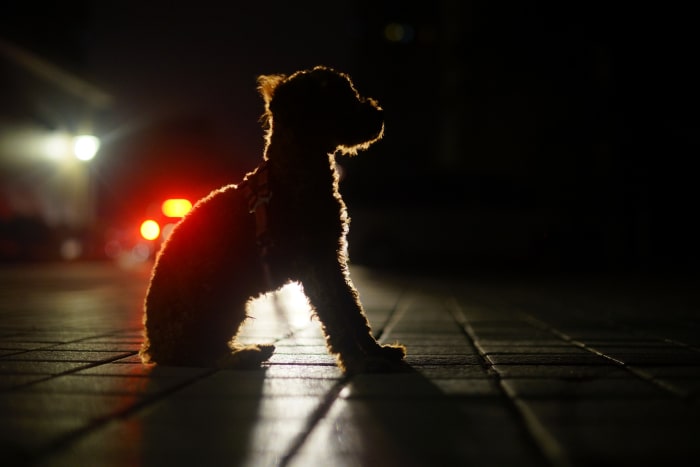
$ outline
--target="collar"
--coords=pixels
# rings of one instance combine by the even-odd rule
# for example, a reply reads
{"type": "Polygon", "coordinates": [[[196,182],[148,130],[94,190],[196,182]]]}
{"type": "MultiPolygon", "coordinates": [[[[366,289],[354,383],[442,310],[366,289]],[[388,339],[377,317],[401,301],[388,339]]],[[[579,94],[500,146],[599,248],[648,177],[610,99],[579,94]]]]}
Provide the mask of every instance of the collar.
{"type": "Polygon", "coordinates": [[[256,229],[256,239],[258,244],[262,249],[262,254],[265,255],[268,247],[272,246],[273,243],[269,233],[268,224],[268,205],[272,195],[269,185],[269,165],[268,161],[264,161],[255,172],[249,174],[239,186],[247,200],[248,208],[250,213],[255,215],[256,229]]]}

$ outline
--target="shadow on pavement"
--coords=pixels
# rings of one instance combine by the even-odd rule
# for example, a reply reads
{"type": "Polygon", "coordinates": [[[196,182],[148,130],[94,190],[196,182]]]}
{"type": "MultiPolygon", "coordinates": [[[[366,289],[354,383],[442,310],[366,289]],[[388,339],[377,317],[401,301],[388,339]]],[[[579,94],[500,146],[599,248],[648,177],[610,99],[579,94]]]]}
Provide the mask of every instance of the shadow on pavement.
{"type": "MultiPolygon", "coordinates": [[[[258,445],[254,431],[262,426],[266,416],[258,412],[265,396],[263,388],[266,371],[262,369],[251,371],[220,371],[207,376],[153,404],[137,417],[142,429],[141,456],[146,465],[161,465],[165,463],[201,465],[241,465],[249,457],[255,454],[252,449],[258,445]]],[[[158,384],[158,379],[168,370],[156,367],[149,377],[152,384],[158,384]]]]}

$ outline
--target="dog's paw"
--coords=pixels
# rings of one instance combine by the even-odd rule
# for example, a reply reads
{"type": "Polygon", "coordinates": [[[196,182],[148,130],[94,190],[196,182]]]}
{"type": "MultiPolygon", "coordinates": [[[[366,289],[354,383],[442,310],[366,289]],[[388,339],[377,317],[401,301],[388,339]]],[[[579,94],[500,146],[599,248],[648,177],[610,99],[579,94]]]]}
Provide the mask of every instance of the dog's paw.
{"type": "Polygon", "coordinates": [[[396,343],[397,344],[386,345],[382,345],[378,348],[376,352],[372,352],[372,356],[381,358],[389,361],[396,362],[403,360],[406,354],[406,349],[403,345],[396,343]]]}
{"type": "Polygon", "coordinates": [[[233,349],[231,353],[223,356],[217,362],[217,367],[221,369],[258,369],[262,363],[270,358],[275,350],[275,346],[270,344],[260,344],[258,345],[241,346],[233,349]]]}
{"type": "Polygon", "coordinates": [[[399,344],[389,345],[378,346],[369,353],[361,356],[340,356],[339,361],[341,368],[347,374],[351,375],[365,373],[386,373],[406,371],[408,366],[403,360],[406,353],[405,347],[399,344]]]}

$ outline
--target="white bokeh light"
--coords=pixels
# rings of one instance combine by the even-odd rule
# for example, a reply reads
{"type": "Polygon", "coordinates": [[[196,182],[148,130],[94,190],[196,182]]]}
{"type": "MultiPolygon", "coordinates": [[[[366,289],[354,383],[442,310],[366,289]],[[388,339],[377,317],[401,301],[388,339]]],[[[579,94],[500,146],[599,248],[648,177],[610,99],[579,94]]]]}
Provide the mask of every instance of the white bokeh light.
{"type": "Polygon", "coordinates": [[[76,158],[83,161],[88,161],[94,158],[100,146],[100,142],[97,137],[90,135],[81,135],[75,137],[73,143],[73,151],[76,158]]]}

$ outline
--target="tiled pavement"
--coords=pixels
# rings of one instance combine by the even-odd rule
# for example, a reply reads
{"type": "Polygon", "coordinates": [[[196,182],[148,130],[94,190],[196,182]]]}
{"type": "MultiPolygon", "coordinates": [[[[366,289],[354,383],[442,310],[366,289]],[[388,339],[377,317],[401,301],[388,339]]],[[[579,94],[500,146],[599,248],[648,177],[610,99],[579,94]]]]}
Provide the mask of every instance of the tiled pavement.
{"type": "Polygon", "coordinates": [[[376,332],[384,342],[400,341],[408,346],[410,372],[343,378],[326,353],[317,322],[309,320],[304,299],[293,286],[256,304],[256,316],[245,333],[250,342],[275,342],[278,351],[263,370],[243,372],[187,368],[144,368],[135,356],[140,342],[140,307],[148,271],[122,272],[106,264],[53,267],[21,267],[0,269],[0,464],[49,466],[222,465],[351,466],[549,466],[688,465],[700,456],[700,324],[696,284],[691,281],[665,281],[484,278],[446,279],[389,276],[356,267],[352,272],[376,332]]]}

